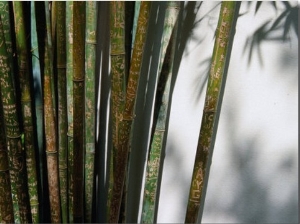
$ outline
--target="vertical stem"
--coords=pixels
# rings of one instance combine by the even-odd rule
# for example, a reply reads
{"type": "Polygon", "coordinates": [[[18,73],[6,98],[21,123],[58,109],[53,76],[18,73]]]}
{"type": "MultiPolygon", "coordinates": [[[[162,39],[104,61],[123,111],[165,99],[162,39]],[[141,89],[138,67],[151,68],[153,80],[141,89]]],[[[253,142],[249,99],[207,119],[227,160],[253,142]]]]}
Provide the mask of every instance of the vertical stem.
{"type": "Polygon", "coordinates": [[[73,1],[66,1],[66,31],[67,35],[66,40],[67,38],[66,45],[66,58],[67,62],[66,66],[67,66],[66,72],[67,84],[67,108],[68,130],[67,134],[68,140],[68,144],[67,142],[68,150],[68,190],[69,222],[73,224],[73,166],[73,1]]]}
{"type": "Polygon", "coordinates": [[[95,114],[96,110],[95,105],[95,94],[96,90],[95,81],[96,50],[96,39],[97,17],[97,2],[93,1],[87,1],[86,4],[86,25],[85,48],[85,59],[86,63],[85,74],[86,72],[85,81],[85,135],[85,207],[85,222],[91,223],[92,213],[92,201],[93,197],[94,175],[94,168],[95,146],[95,134],[96,130],[95,123],[95,114]]]}
{"type": "Polygon", "coordinates": [[[209,75],[205,101],[202,120],[199,137],[191,184],[185,222],[188,223],[195,223],[198,217],[201,199],[204,201],[204,182],[209,174],[208,159],[212,154],[217,128],[223,94],[223,89],[225,85],[227,69],[225,64],[229,62],[230,51],[229,47],[233,40],[233,34],[235,27],[236,16],[238,11],[237,3],[235,2],[224,1],[221,5],[219,19],[217,27],[216,36],[213,52],[211,67],[209,75]]]}
{"type": "MultiPolygon", "coordinates": [[[[157,190],[158,186],[159,173],[161,160],[161,153],[163,149],[165,141],[166,135],[166,128],[168,113],[168,109],[170,94],[170,88],[172,75],[173,63],[175,52],[177,32],[177,23],[176,23],[167,49],[165,58],[159,80],[155,102],[154,123],[153,131],[151,141],[151,145],[149,150],[149,154],[146,171],[146,176],[144,194],[141,223],[155,223],[156,210],[158,194],[157,190]]],[[[180,2],[173,2],[173,13],[177,16],[180,9],[180,2]]]]}
{"type": "Polygon", "coordinates": [[[74,49],[74,70],[73,79],[74,119],[74,181],[73,192],[74,202],[73,206],[74,218],[74,222],[83,222],[84,217],[83,206],[83,193],[84,189],[83,184],[84,184],[83,180],[84,148],[84,113],[85,103],[84,94],[85,62],[85,2],[77,2],[72,3],[74,4],[74,49]]]}
{"type": "Polygon", "coordinates": [[[108,208],[109,206],[108,222],[118,223],[119,214],[122,197],[123,186],[125,173],[124,168],[125,168],[124,161],[128,158],[123,158],[120,160],[120,150],[118,149],[119,137],[119,129],[121,114],[124,108],[126,79],[125,62],[125,2],[110,2],[110,27],[111,49],[111,82],[112,86],[111,93],[111,103],[112,125],[113,145],[111,165],[110,173],[112,178],[110,180],[110,188],[108,194],[108,208]]]}
{"type": "Polygon", "coordinates": [[[14,1],[13,4],[15,25],[16,41],[17,51],[19,70],[19,75],[21,95],[22,112],[24,133],[24,144],[26,156],[26,163],[28,178],[28,186],[32,218],[32,222],[39,223],[39,208],[38,189],[37,180],[36,159],[35,138],[33,122],[33,112],[31,96],[31,91],[30,76],[28,64],[28,56],[27,52],[26,39],[25,22],[23,10],[23,3],[19,1],[14,1]]]}
{"type": "Polygon", "coordinates": [[[45,42],[44,71],[43,93],[44,97],[44,119],[46,142],[47,168],[48,172],[48,182],[50,203],[51,217],[51,222],[57,223],[61,222],[59,183],[58,162],[58,157],[56,125],[55,109],[53,97],[54,97],[53,72],[52,64],[51,39],[49,41],[51,30],[47,29],[50,27],[48,23],[50,23],[48,7],[47,1],[45,4],[46,23],[48,24],[46,32],[45,42]]]}
{"type": "Polygon", "coordinates": [[[66,3],[62,1],[57,1],[55,5],[56,12],[54,13],[56,18],[56,42],[57,74],[57,79],[58,101],[58,133],[59,165],[60,193],[61,208],[62,216],[62,223],[68,223],[68,193],[67,168],[68,170],[67,161],[67,106],[66,73],[66,22],[65,24],[66,3]]]}
{"type": "MultiPolygon", "coordinates": [[[[14,215],[12,198],[11,189],[11,183],[9,173],[9,162],[8,153],[5,135],[3,115],[3,110],[2,103],[0,100],[0,222],[3,223],[13,223],[14,221],[14,215]]],[[[0,90],[1,92],[1,87],[0,90]]]]}

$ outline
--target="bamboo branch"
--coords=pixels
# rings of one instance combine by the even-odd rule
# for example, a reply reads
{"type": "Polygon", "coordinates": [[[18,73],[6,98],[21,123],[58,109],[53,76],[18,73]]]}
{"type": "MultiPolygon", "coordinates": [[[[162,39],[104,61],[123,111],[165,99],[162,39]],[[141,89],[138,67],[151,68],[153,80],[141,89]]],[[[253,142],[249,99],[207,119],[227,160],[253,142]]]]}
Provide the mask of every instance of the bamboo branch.
{"type": "Polygon", "coordinates": [[[234,26],[238,9],[237,4],[239,3],[234,2],[224,1],[221,5],[219,19],[217,27],[216,36],[213,53],[211,67],[209,75],[204,108],[196,155],[191,184],[185,222],[188,223],[195,223],[197,220],[201,201],[204,201],[204,190],[203,192],[204,181],[209,173],[208,161],[209,155],[211,156],[214,145],[221,105],[223,94],[223,89],[225,85],[226,77],[226,65],[229,61],[230,50],[229,47],[233,39],[234,26]]]}

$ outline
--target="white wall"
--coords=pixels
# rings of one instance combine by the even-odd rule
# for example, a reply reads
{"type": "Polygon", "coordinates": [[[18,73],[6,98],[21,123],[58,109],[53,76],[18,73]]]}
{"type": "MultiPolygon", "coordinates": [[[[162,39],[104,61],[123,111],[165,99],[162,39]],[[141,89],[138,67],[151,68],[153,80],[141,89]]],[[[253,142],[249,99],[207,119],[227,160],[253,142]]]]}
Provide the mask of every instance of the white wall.
{"type": "MultiPolygon", "coordinates": [[[[249,12],[238,19],[225,91],[211,168],[202,220],[203,223],[258,223],[267,222],[271,223],[298,222],[298,39],[293,29],[288,32],[289,41],[265,41],[261,43],[261,57],[264,64],[260,64],[258,54],[254,50],[251,63],[248,63],[248,47],[243,55],[246,38],[252,35],[256,29],[268,20],[274,21],[282,11],[284,5],[277,2],[277,12],[269,2],[263,2],[258,12],[254,16],[255,2],[248,8],[246,2],[242,2],[240,13],[249,12]]],[[[219,10],[218,2],[205,1],[200,7],[196,15],[196,21],[200,20],[194,27],[185,47],[174,89],[169,128],[160,195],[157,222],[162,223],[180,223],[184,222],[187,201],[199,131],[206,88],[206,71],[213,48],[215,27],[217,22],[219,10]]],[[[293,2],[293,7],[298,2],[293,2]]]]}

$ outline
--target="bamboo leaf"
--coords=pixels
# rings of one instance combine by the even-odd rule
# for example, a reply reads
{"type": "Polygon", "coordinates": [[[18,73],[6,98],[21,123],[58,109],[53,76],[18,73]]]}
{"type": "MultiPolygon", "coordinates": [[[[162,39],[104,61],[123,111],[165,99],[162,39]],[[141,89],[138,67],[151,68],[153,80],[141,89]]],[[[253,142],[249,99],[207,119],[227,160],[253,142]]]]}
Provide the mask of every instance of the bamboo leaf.
{"type": "Polygon", "coordinates": [[[238,3],[234,2],[224,1],[221,5],[216,35],[211,66],[206,93],[205,102],[201,126],[198,142],[194,167],[193,171],[188,203],[185,221],[187,223],[196,223],[199,212],[200,202],[204,200],[203,192],[204,186],[204,182],[207,177],[209,168],[208,165],[208,157],[211,156],[214,145],[214,141],[216,134],[222,99],[223,91],[226,79],[227,65],[225,64],[229,62],[230,50],[230,46],[234,33],[236,17],[238,14],[238,3]]]}

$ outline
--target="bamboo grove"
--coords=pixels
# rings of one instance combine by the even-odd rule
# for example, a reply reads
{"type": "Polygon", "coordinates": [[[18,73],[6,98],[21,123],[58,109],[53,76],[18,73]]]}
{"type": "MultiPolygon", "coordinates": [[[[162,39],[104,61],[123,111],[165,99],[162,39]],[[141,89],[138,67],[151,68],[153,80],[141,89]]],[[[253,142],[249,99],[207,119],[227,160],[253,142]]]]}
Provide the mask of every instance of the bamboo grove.
{"type": "MultiPolygon", "coordinates": [[[[110,46],[109,57],[111,92],[107,100],[110,108],[108,127],[110,134],[105,140],[96,138],[99,131],[99,104],[102,85],[99,71],[100,61],[104,62],[97,52],[99,36],[104,34],[99,28],[99,2],[93,1],[61,1],[17,2],[0,1],[0,89],[1,93],[0,110],[0,221],[6,223],[48,222],[59,223],[86,222],[96,222],[97,188],[96,167],[100,167],[96,158],[98,141],[108,141],[107,158],[107,170],[100,172],[106,172],[108,182],[107,191],[103,192],[107,210],[103,219],[110,223],[127,222],[126,211],[129,183],[128,170],[130,158],[133,125],[135,121],[136,102],[138,91],[139,78],[144,75],[141,69],[144,57],[148,54],[145,48],[153,3],[149,1],[137,2],[125,2],[115,1],[109,2],[109,30],[110,46]]],[[[146,163],[145,184],[142,195],[141,223],[155,223],[158,203],[159,176],[162,162],[161,156],[166,141],[168,120],[172,95],[171,84],[173,77],[174,58],[177,50],[178,20],[183,4],[177,1],[164,3],[164,23],[162,32],[156,83],[154,89],[154,106],[153,119],[149,133],[150,139],[148,157],[146,163]]],[[[230,56],[230,48],[238,7],[237,2],[222,2],[206,95],[205,105],[187,209],[186,222],[196,222],[200,210],[200,202],[204,200],[203,193],[208,172],[207,162],[213,147],[221,105],[227,67],[230,56]]]]}

